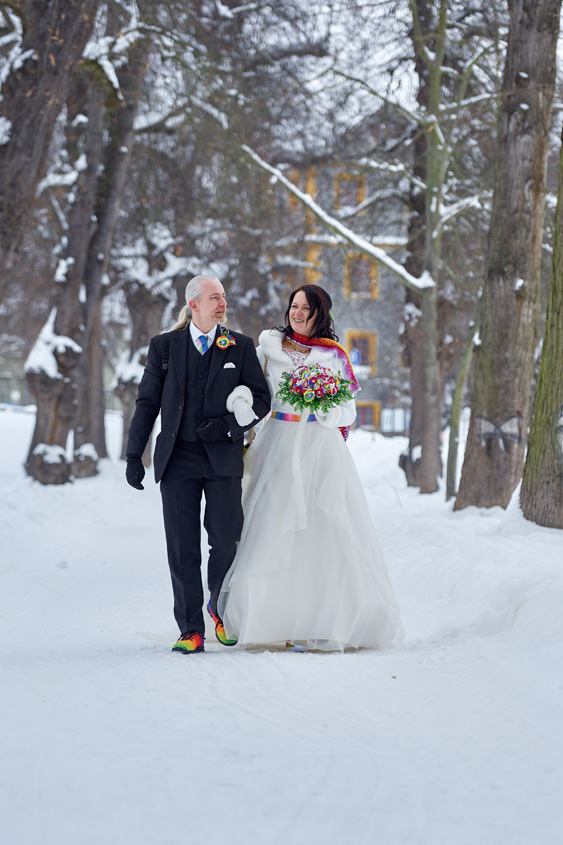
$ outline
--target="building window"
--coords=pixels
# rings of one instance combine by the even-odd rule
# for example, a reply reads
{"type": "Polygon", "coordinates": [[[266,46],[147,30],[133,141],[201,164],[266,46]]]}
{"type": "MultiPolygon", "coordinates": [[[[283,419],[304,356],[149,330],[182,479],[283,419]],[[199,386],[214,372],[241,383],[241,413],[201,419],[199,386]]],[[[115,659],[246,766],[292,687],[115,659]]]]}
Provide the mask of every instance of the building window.
{"type": "Polygon", "coordinates": [[[366,331],[350,330],[346,332],[346,346],[353,367],[370,367],[370,375],[375,375],[377,371],[377,362],[376,333],[372,331],[366,331]]]}
{"type": "Polygon", "coordinates": [[[352,252],[347,252],[344,271],[344,282],[343,287],[345,296],[349,298],[366,299],[376,299],[379,294],[379,286],[378,282],[379,276],[378,267],[376,263],[368,257],[364,255],[352,252]]]}
{"type": "Polygon", "coordinates": [[[356,403],[357,413],[355,426],[379,431],[380,427],[381,402],[376,401],[371,402],[363,401],[359,401],[356,403]]]}
{"type": "Polygon", "coordinates": [[[335,209],[346,208],[357,208],[365,199],[365,177],[361,175],[340,174],[335,180],[335,209]]]}
{"type": "Polygon", "coordinates": [[[383,408],[381,412],[381,425],[380,429],[383,434],[403,434],[408,431],[410,419],[410,410],[401,408],[383,408]]]}

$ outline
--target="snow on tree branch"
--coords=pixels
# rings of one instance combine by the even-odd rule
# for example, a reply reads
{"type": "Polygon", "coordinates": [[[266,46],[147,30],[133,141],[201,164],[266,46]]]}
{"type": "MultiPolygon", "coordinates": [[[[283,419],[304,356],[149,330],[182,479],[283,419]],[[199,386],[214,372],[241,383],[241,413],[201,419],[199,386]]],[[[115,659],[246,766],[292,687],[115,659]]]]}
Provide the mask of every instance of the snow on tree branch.
{"type": "Polygon", "coordinates": [[[63,374],[59,371],[55,353],[64,354],[67,349],[79,354],[82,352],[82,348],[75,341],[68,337],[55,334],[54,327],[57,309],[53,308],[35,343],[32,348],[25,364],[25,372],[43,372],[51,378],[58,379],[63,378],[63,374]]]}
{"type": "Polygon", "coordinates": [[[407,108],[403,104],[398,101],[385,96],[371,86],[362,79],[351,74],[337,69],[333,69],[334,74],[343,78],[349,81],[358,83],[364,89],[375,96],[382,102],[398,110],[410,120],[421,125],[425,125],[428,121],[425,112],[407,108]]]}
{"type": "Polygon", "coordinates": [[[380,162],[370,159],[365,158],[359,160],[358,164],[369,168],[373,170],[377,170],[404,177],[413,185],[417,187],[423,192],[427,191],[428,187],[425,182],[418,178],[401,163],[392,164],[384,162],[380,162]]]}
{"type": "Polygon", "coordinates": [[[351,244],[360,252],[372,258],[391,272],[408,288],[417,291],[435,287],[436,283],[426,270],[419,278],[412,276],[404,267],[394,260],[382,249],[373,245],[368,241],[345,226],[338,220],[327,213],[314,201],[310,195],[302,192],[288,180],[284,176],[280,170],[266,163],[251,149],[243,144],[242,149],[253,159],[255,163],[274,177],[273,182],[278,181],[304,205],[318,219],[329,229],[343,237],[345,241],[351,244]]]}
{"type": "Polygon", "coordinates": [[[448,206],[442,205],[439,206],[439,221],[433,232],[433,238],[436,238],[448,221],[464,213],[467,209],[471,208],[482,209],[482,204],[483,194],[479,194],[464,198],[448,206]]]}
{"type": "Polygon", "coordinates": [[[495,95],[487,93],[483,93],[454,103],[444,105],[440,105],[440,113],[445,114],[453,112],[456,112],[462,108],[468,107],[477,103],[490,101],[494,99],[495,95]]]}

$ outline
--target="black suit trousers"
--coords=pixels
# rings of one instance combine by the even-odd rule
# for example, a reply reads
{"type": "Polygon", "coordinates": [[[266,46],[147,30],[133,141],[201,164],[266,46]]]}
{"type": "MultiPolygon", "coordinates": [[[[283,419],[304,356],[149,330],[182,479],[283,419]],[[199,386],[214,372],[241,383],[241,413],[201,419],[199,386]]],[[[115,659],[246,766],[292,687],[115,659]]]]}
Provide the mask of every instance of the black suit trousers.
{"type": "Polygon", "coordinates": [[[201,538],[200,521],[202,494],[205,495],[204,523],[210,548],[208,562],[208,586],[211,597],[211,606],[215,611],[222,582],[233,560],[242,529],[243,515],[241,500],[241,479],[237,477],[219,476],[212,468],[201,441],[189,442],[178,440],[175,446],[160,484],[168,557],[174,597],[174,614],[181,633],[196,631],[204,635],[205,627],[202,607],[204,599],[201,571],[201,538]]]}

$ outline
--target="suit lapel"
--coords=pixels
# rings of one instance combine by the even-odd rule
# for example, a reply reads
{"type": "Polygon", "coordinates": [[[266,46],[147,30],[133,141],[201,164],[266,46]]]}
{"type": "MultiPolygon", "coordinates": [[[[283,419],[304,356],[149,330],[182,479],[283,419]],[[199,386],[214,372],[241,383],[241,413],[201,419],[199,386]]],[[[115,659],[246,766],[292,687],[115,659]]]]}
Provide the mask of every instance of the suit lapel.
{"type": "Polygon", "coordinates": [[[171,351],[171,357],[173,360],[174,368],[182,397],[185,395],[186,387],[186,378],[188,354],[190,353],[189,345],[193,346],[190,335],[189,326],[185,329],[177,332],[174,336],[171,351]]]}
{"type": "MultiPolygon", "coordinates": [[[[207,354],[212,354],[207,384],[208,388],[216,376],[225,358],[225,352],[216,346],[214,341],[211,348],[207,354]]],[[[216,340],[219,335],[217,332],[215,340],[216,340]]]]}

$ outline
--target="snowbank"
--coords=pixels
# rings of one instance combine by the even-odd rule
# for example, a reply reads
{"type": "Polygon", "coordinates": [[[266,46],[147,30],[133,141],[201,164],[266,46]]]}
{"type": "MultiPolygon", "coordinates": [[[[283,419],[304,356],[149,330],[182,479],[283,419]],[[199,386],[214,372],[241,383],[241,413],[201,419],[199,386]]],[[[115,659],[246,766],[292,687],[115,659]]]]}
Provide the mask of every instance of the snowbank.
{"type": "MultiPolygon", "coordinates": [[[[186,657],[169,652],[175,633],[158,490],[148,477],[144,493],[127,487],[119,461],[102,460],[100,476],[49,489],[26,479],[22,469],[34,421],[31,413],[0,405],[0,634],[0,754],[0,814],[5,841],[19,845],[74,844],[201,842],[207,835],[231,843],[365,843],[437,845],[551,845],[563,836],[560,793],[563,770],[561,703],[563,533],[526,523],[514,499],[507,511],[469,509],[456,515],[440,494],[425,497],[406,487],[396,461],[406,441],[357,432],[349,438],[403,612],[407,638],[397,649],[342,654],[300,654],[220,648],[209,628],[205,655],[186,657]]],[[[110,453],[116,457],[120,446],[120,417],[108,415],[110,453]]]]}

